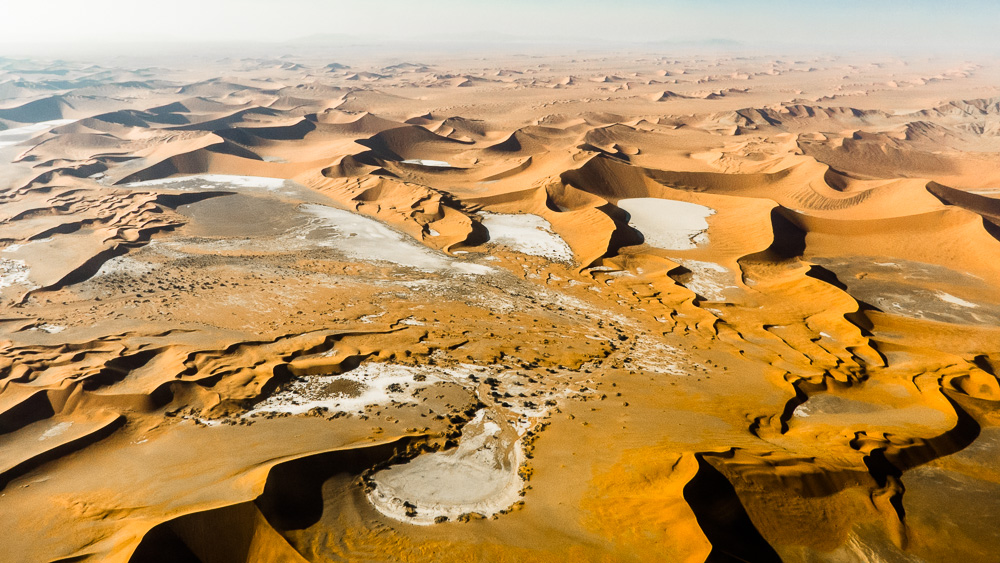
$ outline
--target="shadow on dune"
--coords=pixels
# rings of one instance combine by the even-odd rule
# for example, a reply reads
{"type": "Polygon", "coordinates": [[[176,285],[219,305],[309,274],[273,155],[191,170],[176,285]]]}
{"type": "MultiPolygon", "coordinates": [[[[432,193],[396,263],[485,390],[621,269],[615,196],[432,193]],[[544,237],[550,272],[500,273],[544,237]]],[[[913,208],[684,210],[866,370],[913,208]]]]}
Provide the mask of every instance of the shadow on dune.
{"type": "Polygon", "coordinates": [[[181,516],[156,526],[147,532],[129,560],[133,563],[193,562],[202,563],[241,563],[256,561],[305,562],[303,558],[282,535],[281,531],[307,528],[320,520],[324,509],[323,484],[336,477],[351,481],[367,469],[386,463],[406,447],[410,439],[404,438],[390,443],[353,449],[320,453],[285,462],[273,467],[267,477],[263,492],[256,500],[181,516]]]}
{"type": "Polygon", "coordinates": [[[780,563],[781,559],[773,549],[763,538],[750,519],[738,497],[734,488],[726,478],[700,455],[697,456],[699,467],[697,474],[684,488],[684,498],[694,513],[701,529],[713,547],[707,561],[713,563],[743,562],[752,563],[780,563]]]}

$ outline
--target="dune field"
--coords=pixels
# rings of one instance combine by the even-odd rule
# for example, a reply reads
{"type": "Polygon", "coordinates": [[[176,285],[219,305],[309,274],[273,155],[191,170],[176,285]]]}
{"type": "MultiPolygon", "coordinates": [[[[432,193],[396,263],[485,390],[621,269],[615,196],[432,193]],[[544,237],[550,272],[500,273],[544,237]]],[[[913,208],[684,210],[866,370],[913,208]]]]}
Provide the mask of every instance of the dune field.
{"type": "Polygon", "coordinates": [[[996,561],[1000,552],[1000,113],[1000,63],[931,57],[610,55],[234,58],[164,66],[0,58],[0,562],[547,561],[888,562],[996,561]]]}

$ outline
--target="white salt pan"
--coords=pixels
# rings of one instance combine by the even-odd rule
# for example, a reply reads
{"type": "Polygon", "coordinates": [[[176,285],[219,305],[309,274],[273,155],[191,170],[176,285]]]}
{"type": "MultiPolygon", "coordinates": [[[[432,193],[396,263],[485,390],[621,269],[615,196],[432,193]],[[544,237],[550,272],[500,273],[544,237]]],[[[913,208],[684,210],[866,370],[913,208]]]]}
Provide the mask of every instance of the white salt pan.
{"type": "Polygon", "coordinates": [[[352,212],[316,204],[307,204],[300,207],[303,211],[319,219],[323,225],[334,230],[339,235],[324,240],[320,245],[335,248],[350,256],[361,259],[387,262],[425,270],[453,270],[465,274],[484,274],[494,271],[486,266],[459,261],[415,243],[404,235],[374,220],[352,212]]]}
{"type": "Polygon", "coordinates": [[[692,279],[684,282],[684,286],[711,301],[725,301],[724,290],[737,288],[732,282],[732,275],[727,268],[715,263],[695,260],[676,260],[683,266],[692,272],[692,279]]]}
{"type": "Polygon", "coordinates": [[[713,209],[698,204],[657,198],[632,198],[619,200],[618,207],[630,213],[629,225],[643,233],[646,243],[655,247],[671,250],[686,250],[693,249],[708,242],[708,225],[706,218],[716,213],[713,209]]]}
{"type": "Polygon", "coordinates": [[[407,164],[413,164],[430,167],[434,167],[451,168],[451,164],[445,161],[432,160],[420,159],[407,159],[400,162],[407,164]]]}
{"type": "Polygon", "coordinates": [[[516,251],[526,254],[544,257],[552,260],[571,261],[573,257],[572,251],[562,238],[551,231],[551,226],[546,220],[539,216],[530,214],[507,214],[481,213],[483,226],[490,232],[490,242],[504,245],[516,251]]]}
{"type": "Polygon", "coordinates": [[[416,402],[411,393],[416,389],[427,386],[439,380],[432,371],[392,364],[369,363],[338,376],[309,376],[293,380],[286,389],[273,395],[243,416],[252,416],[257,413],[278,412],[301,414],[317,407],[325,408],[330,412],[341,412],[362,414],[367,406],[387,404],[391,402],[416,402]],[[334,381],[353,384],[357,392],[350,395],[331,395],[327,388],[334,381]],[[426,376],[423,382],[416,382],[413,377],[418,374],[426,376]],[[389,387],[405,391],[392,392],[389,387]]]}
{"type": "Polygon", "coordinates": [[[286,181],[280,178],[215,174],[203,174],[199,175],[175,177],[129,183],[124,186],[129,187],[136,187],[159,186],[192,181],[199,181],[207,183],[200,188],[216,188],[221,186],[275,190],[282,188],[286,181]]]}
{"type": "Polygon", "coordinates": [[[974,303],[964,300],[960,298],[944,292],[937,292],[937,297],[943,301],[964,307],[971,308],[975,308],[979,306],[974,303]]]}
{"type": "Polygon", "coordinates": [[[15,285],[33,286],[29,278],[30,272],[24,260],[12,260],[0,258],[0,289],[10,286],[15,285]]]}
{"type": "Polygon", "coordinates": [[[47,121],[0,131],[0,148],[19,144],[55,127],[71,123],[77,120],[73,119],[64,119],[47,121]]]}
{"type": "Polygon", "coordinates": [[[73,424],[72,422],[62,422],[55,425],[44,432],[37,440],[42,441],[59,436],[69,429],[73,424]]]}
{"type": "Polygon", "coordinates": [[[375,473],[372,479],[376,487],[367,496],[378,511],[396,520],[419,525],[433,524],[436,518],[456,519],[463,514],[474,512],[487,516],[491,516],[510,507],[520,500],[520,492],[523,482],[517,471],[523,457],[518,433],[499,418],[481,409],[475,417],[464,426],[458,447],[453,450],[422,455],[404,464],[396,465],[375,473]]]}

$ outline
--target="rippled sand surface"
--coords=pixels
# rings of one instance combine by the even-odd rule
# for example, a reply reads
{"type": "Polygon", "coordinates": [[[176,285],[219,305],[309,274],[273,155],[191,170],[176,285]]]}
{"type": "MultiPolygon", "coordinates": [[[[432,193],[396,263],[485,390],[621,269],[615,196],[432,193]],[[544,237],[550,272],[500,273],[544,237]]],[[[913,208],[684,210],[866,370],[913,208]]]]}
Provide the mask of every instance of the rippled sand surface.
{"type": "Polygon", "coordinates": [[[598,58],[552,56],[397,60],[221,61],[186,70],[57,62],[0,61],[0,223],[0,561],[753,561],[993,561],[1000,546],[1000,414],[1000,106],[998,65],[941,60],[611,55],[598,58]]]}

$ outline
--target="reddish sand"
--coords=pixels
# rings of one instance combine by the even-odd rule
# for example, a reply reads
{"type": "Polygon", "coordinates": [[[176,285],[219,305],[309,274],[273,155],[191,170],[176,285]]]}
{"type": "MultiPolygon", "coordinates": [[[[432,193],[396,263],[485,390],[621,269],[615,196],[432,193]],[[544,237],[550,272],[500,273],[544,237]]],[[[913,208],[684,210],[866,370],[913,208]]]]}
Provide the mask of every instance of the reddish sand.
{"type": "Polygon", "coordinates": [[[21,74],[16,60],[0,65],[0,520],[4,535],[0,561],[754,561],[993,561],[1000,546],[1000,430],[1000,166],[1000,66],[995,63],[767,57],[509,57],[486,60],[271,60],[222,61],[186,71],[52,62],[21,74]]]}

